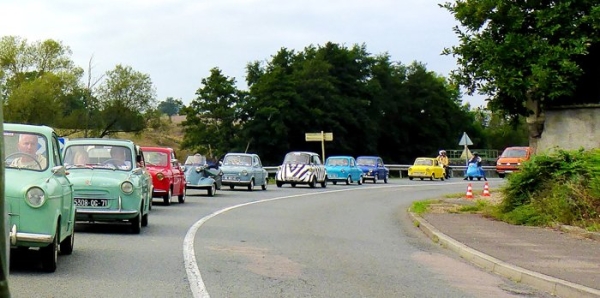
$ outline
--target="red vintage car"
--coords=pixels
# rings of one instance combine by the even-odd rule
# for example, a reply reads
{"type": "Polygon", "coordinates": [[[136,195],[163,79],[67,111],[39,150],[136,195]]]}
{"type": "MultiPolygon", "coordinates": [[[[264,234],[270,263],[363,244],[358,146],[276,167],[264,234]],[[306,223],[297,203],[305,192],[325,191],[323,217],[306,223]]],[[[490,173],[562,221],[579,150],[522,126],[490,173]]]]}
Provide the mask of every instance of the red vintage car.
{"type": "Polygon", "coordinates": [[[186,195],[186,186],[185,175],[179,162],[176,158],[175,152],[172,148],[162,147],[142,147],[146,167],[152,176],[153,188],[152,197],[162,197],[166,205],[170,205],[173,196],[178,196],[178,203],[184,203],[186,195]]]}

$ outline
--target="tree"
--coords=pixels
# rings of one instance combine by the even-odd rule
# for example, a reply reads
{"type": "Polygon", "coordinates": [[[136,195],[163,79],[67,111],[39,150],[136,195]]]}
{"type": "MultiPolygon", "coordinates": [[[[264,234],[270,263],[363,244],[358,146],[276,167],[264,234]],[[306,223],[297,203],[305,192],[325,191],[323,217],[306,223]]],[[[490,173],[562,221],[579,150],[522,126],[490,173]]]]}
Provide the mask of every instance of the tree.
{"type": "Polygon", "coordinates": [[[210,70],[210,76],[201,80],[203,86],[196,91],[197,98],[192,101],[188,107],[183,109],[187,119],[181,123],[185,133],[182,147],[207,154],[211,157],[219,157],[231,150],[241,150],[239,135],[240,118],[239,117],[239,104],[243,99],[245,93],[238,90],[235,86],[235,79],[223,75],[219,68],[214,68],[210,70]]]}
{"type": "Polygon", "coordinates": [[[113,70],[106,72],[106,78],[100,85],[97,90],[97,97],[100,110],[100,116],[96,125],[96,129],[98,129],[98,138],[118,132],[141,132],[146,126],[146,121],[144,117],[144,113],[155,107],[155,103],[156,99],[155,90],[149,75],[133,70],[130,66],[124,66],[119,64],[113,70]]]}
{"type": "Polygon", "coordinates": [[[158,110],[165,114],[169,116],[169,122],[171,122],[171,118],[173,115],[177,115],[179,112],[183,107],[183,103],[181,99],[175,99],[171,97],[167,97],[166,100],[163,101],[158,104],[158,110]]]}
{"type": "Polygon", "coordinates": [[[460,40],[460,45],[445,49],[443,54],[457,56],[459,68],[451,77],[467,89],[469,94],[476,92],[489,96],[490,106],[493,110],[500,110],[516,119],[518,115],[529,116],[528,121],[532,143],[541,136],[543,129],[543,107],[558,105],[600,102],[600,90],[597,83],[597,78],[600,74],[600,2],[593,0],[549,1],[461,0],[451,2],[440,5],[452,13],[462,26],[453,28],[460,40]]]}

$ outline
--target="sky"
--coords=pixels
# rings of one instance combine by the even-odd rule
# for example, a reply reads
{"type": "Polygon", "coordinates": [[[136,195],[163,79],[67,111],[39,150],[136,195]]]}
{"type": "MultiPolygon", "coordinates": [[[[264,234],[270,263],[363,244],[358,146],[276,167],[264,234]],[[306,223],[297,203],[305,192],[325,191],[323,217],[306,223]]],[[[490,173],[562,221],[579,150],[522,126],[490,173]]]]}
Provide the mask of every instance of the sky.
{"type": "MultiPolygon", "coordinates": [[[[186,105],[196,97],[195,92],[202,87],[201,80],[209,76],[212,68],[219,67],[224,75],[235,79],[239,89],[246,89],[245,70],[247,63],[255,61],[268,61],[282,48],[300,51],[310,45],[318,46],[331,42],[350,47],[356,44],[366,45],[367,51],[373,55],[388,53],[392,60],[406,65],[416,61],[424,63],[429,70],[445,76],[457,67],[455,57],[441,55],[442,49],[458,44],[458,38],[451,29],[458,24],[450,12],[437,5],[445,1],[427,0],[174,0],[0,0],[0,37],[10,35],[22,37],[31,43],[48,39],[60,41],[71,49],[73,61],[87,72],[90,61],[92,65],[91,76],[96,79],[119,64],[132,67],[136,71],[149,75],[155,87],[158,102],[170,97],[182,100],[186,105]]],[[[475,106],[485,105],[483,96],[464,96],[463,101],[475,106]]]]}

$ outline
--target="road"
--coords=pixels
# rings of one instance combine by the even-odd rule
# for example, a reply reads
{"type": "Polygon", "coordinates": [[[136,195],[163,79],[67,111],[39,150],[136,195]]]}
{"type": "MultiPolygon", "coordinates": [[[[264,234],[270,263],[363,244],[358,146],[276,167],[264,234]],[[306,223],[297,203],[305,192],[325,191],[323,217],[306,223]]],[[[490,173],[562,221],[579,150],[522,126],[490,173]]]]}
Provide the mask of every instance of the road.
{"type": "MultiPolygon", "coordinates": [[[[412,201],[438,197],[444,194],[464,191],[466,182],[457,180],[441,182],[397,180],[387,184],[339,185],[313,189],[301,186],[277,188],[270,184],[268,191],[220,190],[215,197],[207,197],[203,191],[190,191],[185,204],[161,205],[157,198],[150,214],[149,224],[140,235],[131,235],[126,225],[77,223],[74,253],[69,256],[60,256],[57,271],[51,274],[43,273],[37,268],[37,251],[24,252],[12,250],[9,284],[13,297],[319,297],[517,297],[523,293],[531,297],[546,297],[540,293],[475,268],[458,257],[434,244],[412,225],[405,213],[412,201]]],[[[493,188],[501,181],[490,181],[493,188]]]]}

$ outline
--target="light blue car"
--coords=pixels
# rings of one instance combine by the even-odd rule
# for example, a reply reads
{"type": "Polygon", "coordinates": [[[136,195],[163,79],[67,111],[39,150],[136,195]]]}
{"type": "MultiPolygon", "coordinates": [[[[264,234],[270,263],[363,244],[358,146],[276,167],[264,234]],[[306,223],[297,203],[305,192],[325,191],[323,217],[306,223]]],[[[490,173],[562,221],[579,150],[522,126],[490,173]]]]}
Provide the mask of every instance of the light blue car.
{"type": "Polygon", "coordinates": [[[357,165],[356,161],[353,157],[349,156],[331,156],[326,159],[325,167],[327,174],[327,180],[332,182],[334,185],[338,182],[344,182],[348,185],[355,182],[360,186],[363,182],[363,172],[361,168],[357,165]]]}
{"type": "Polygon", "coordinates": [[[257,154],[237,153],[227,153],[224,158],[221,167],[223,173],[222,180],[222,185],[227,186],[232,190],[236,186],[246,187],[250,191],[254,190],[254,186],[261,186],[262,190],[266,190],[268,183],[268,172],[263,167],[260,159],[257,154]]]}

